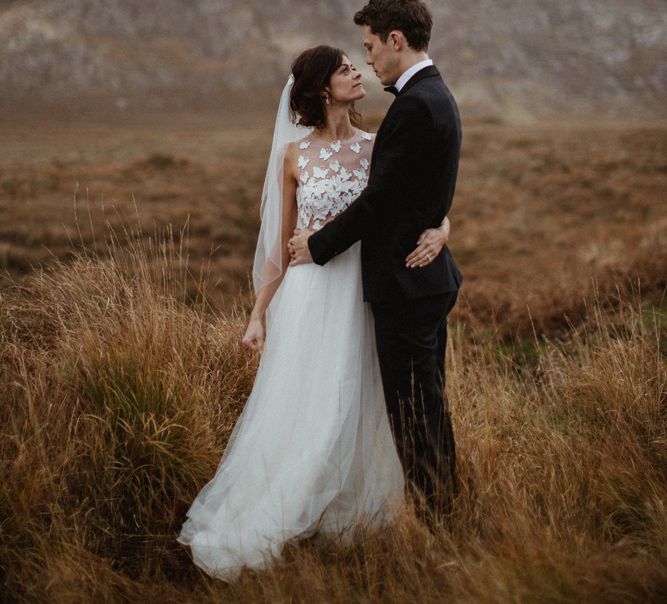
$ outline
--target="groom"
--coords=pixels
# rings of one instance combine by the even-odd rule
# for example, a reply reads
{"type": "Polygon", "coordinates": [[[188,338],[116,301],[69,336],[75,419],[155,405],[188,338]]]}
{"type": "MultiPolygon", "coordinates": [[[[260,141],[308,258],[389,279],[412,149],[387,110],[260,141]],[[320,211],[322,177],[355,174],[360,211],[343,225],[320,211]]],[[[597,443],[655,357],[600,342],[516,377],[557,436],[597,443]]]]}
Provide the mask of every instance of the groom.
{"type": "Polygon", "coordinates": [[[424,229],[438,227],[450,209],[455,188],[461,141],[461,126],[456,102],[426,52],[432,26],[432,15],[422,0],[372,0],[353,17],[356,24],[362,27],[368,62],[388,92],[397,95],[378,131],[373,152],[368,185],[364,192],[343,212],[317,232],[303,231],[289,242],[293,265],[313,261],[322,266],[360,239],[364,299],[371,304],[374,319],[377,349],[388,414],[406,477],[423,497],[429,511],[448,512],[456,489],[455,442],[444,387],[444,363],[447,315],[455,303],[462,277],[447,247],[424,268],[407,268],[405,260],[424,229]]]}

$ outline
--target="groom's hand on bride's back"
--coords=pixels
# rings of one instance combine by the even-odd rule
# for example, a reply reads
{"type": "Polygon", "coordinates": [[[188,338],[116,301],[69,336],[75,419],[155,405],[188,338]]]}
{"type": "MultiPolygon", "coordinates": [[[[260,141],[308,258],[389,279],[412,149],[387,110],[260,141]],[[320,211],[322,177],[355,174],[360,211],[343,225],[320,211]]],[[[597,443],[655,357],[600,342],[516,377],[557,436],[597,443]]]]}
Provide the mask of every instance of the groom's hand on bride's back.
{"type": "Polygon", "coordinates": [[[288,241],[288,249],[291,260],[288,266],[294,266],[302,264],[313,263],[313,259],[308,246],[308,239],[313,233],[313,231],[306,229],[295,229],[294,236],[288,241]]]}

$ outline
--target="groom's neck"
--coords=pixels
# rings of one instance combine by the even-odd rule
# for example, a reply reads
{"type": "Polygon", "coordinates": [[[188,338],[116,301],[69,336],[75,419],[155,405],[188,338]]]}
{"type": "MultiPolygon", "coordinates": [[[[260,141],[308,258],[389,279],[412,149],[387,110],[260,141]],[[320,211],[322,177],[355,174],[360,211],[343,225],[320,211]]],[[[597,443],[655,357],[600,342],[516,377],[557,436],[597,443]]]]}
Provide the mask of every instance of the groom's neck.
{"type": "Polygon", "coordinates": [[[427,53],[423,51],[410,51],[406,52],[405,56],[401,58],[400,64],[400,72],[397,77],[399,77],[409,69],[415,65],[421,62],[430,59],[427,53]]]}

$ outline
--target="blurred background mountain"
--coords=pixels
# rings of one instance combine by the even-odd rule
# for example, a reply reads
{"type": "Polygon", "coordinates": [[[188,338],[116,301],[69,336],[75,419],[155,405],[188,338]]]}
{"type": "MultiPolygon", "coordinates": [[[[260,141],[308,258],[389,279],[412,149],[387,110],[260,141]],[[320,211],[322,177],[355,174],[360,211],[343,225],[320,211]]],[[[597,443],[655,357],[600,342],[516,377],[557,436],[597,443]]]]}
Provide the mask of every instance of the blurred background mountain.
{"type": "MultiPolygon", "coordinates": [[[[299,50],[322,42],[345,47],[355,62],[364,63],[359,31],[351,17],[365,0],[191,0],[0,0],[0,108],[6,116],[14,111],[63,110],[103,113],[123,111],[226,110],[272,104],[288,73],[290,63],[299,50]]],[[[589,116],[630,119],[667,116],[667,14],[665,0],[532,0],[440,0],[429,2],[436,20],[430,52],[468,115],[495,115],[517,120],[548,116],[570,117],[589,116]]],[[[383,105],[383,92],[369,71],[369,104],[383,105]]]]}

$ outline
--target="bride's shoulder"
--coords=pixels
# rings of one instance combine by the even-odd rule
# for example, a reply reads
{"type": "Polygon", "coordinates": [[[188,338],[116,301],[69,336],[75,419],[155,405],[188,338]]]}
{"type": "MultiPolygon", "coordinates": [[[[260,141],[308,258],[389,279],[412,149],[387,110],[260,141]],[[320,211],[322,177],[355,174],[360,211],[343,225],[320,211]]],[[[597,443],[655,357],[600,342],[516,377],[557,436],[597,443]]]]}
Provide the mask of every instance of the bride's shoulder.
{"type": "Polygon", "coordinates": [[[370,141],[374,141],[376,135],[373,133],[368,132],[360,129],[358,129],[358,132],[362,140],[370,141]]]}
{"type": "Polygon", "coordinates": [[[310,147],[312,140],[312,132],[303,137],[294,141],[289,142],[285,144],[284,149],[285,154],[289,156],[293,156],[298,153],[302,152],[310,147]]]}
{"type": "Polygon", "coordinates": [[[294,147],[298,149],[304,150],[309,148],[312,142],[313,138],[313,134],[314,133],[310,132],[303,137],[293,142],[294,147]]]}

